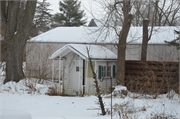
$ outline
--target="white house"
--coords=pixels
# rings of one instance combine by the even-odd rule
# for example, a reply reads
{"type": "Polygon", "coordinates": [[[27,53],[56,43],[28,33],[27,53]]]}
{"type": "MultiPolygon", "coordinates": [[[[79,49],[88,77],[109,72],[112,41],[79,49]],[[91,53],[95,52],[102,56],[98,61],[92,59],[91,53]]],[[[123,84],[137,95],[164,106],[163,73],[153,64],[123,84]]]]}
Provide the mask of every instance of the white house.
{"type": "MultiPolygon", "coordinates": [[[[41,78],[49,78],[49,80],[52,76],[51,71],[51,60],[49,60],[49,56],[53,54],[54,52],[68,44],[77,44],[96,45],[103,46],[110,50],[117,55],[117,48],[115,47],[118,41],[117,35],[112,31],[108,36],[106,40],[104,40],[104,36],[105,36],[103,33],[99,34],[97,29],[99,28],[97,27],[58,27],[56,28],[51,30],[47,32],[41,34],[33,38],[27,43],[26,50],[26,59],[27,65],[26,65],[28,69],[26,73],[30,76],[33,77],[37,77],[41,76],[41,78]],[[94,32],[93,33],[96,29],[97,32],[94,32]]],[[[169,46],[163,41],[170,41],[176,38],[178,36],[173,32],[178,28],[174,27],[164,26],[166,27],[154,27],[151,39],[148,43],[147,56],[147,61],[170,61],[177,62],[179,57],[179,55],[178,51],[175,46],[169,46]]],[[[142,27],[131,27],[127,38],[126,52],[126,56],[125,59],[128,60],[140,60],[141,58],[141,48],[143,33],[142,27]]],[[[55,77],[55,79],[58,79],[58,63],[59,62],[55,61],[55,68],[56,68],[54,73],[55,77]]],[[[150,26],[149,29],[151,29],[150,26]]]]}
{"type": "MultiPolygon", "coordinates": [[[[53,59],[53,64],[55,59],[59,61],[59,82],[61,78],[62,79],[63,91],[64,94],[69,95],[79,95],[83,94],[88,95],[96,94],[96,90],[94,85],[94,81],[90,64],[88,56],[87,49],[89,50],[89,54],[92,60],[93,67],[96,74],[97,74],[98,82],[100,88],[102,92],[107,92],[109,89],[111,85],[111,78],[113,87],[115,84],[115,75],[117,55],[108,49],[102,46],[93,45],[77,44],[68,44],[58,50],[51,55],[50,59],[53,59]]],[[[52,78],[54,79],[54,63],[53,65],[53,76],[52,78]]]]}

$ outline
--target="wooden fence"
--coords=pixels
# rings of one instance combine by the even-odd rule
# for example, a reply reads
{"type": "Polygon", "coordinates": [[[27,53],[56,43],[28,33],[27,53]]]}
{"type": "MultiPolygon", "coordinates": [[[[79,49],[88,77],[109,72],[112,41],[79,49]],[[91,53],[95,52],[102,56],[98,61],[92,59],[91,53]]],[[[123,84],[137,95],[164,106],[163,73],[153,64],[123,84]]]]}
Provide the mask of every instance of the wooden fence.
{"type": "Polygon", "coordinates": [[[179,79],[178,75],[178,71],[179,67],[178,62],[156,62],[148,61],[144,62],[140,61],[126,61],[125,78],[125,84],[130,91],[132,92],[136,92],[150,94],[162,94],[166,93],[172,89],[174,89],[178,94],[179,79]]]}

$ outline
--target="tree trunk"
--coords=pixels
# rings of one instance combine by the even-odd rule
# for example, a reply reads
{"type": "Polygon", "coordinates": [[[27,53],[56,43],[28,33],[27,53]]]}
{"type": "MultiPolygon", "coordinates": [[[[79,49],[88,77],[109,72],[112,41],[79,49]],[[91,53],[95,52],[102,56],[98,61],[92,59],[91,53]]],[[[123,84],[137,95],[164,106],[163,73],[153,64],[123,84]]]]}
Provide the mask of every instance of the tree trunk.
{"type": "Polygon", "coordinates": [[[133,17],[130,13],[129,15],[130,7],[130,1],[124,0],[123,3],[123,8],[124,20],[121,32],[120,33],[118,47],[118,56],[117,65],[116,80],[117,85],[124,85],[125,73],[125,61],[126,41],[129,30],[131,25],[131,21],[133,17]]]}
{"type": "Polygon", "coordinates": [[[141,61],[146,61],[147,55],[147,51],[148,37],[148,25],[149,21],[147,20],[143,20],[143,38],[141,52],[141,61]]]}
{"type": "Polygon", "coordinates": [[[7,50],[6,54],[7,52],[6,59],[6,79],[7,83],[9,81],[13,81],[18,82],[19,80],[24,78],[24,75],[22,67],[23,58],[24,44],[19,42],[18,43],[18,39],[13,38],[11,42],[8,41],[6,47],[7,45],[7,50]]]}
{"type": "Polygon", "coordinates": [[[158,14],[158,4],[159,0],[156,0],[155,5],[155,26],[157,26],[158,14]]]}
{"type": "Polygon", "coordinates": [[[34,16],[36,5],[37,0],[33,0],[35,1],[28,1],[26,2],[26,6],[22,15],[22,19],[17,19],[19,18],[18,14],[20,9],[19,10],[20,5],[20,1],[7,1],[3,2],[3,5],[7,6],[5,7],[1,7],[2,23],[3,23],[2,28],[6,31],[4,32],[6,33],[2,34],[6,43],[6,82],[11,81],[13,81],[18,82],[19,80],[24,78],[24,75],[22,67],[23,57],[23,55],[27,39],[28,39],[29,33],[30,28],[31,28],[34,16]],[[10,11],[12,12],[7,12],[10,11]]]}

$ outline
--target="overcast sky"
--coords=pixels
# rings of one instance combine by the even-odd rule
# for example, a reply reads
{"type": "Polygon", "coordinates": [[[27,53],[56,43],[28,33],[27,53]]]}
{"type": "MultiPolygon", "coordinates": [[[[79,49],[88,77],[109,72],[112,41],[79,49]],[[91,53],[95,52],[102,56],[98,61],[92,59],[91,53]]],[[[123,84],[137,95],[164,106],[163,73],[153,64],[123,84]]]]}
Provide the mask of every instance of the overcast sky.
{"type": "MultiPolygon", "coordinates": [[[[81,9],[85,10],[86,16],[88,22],[93,18],[92,15],[87,11],[92,11],[91,9],[93,9],[93,11],[99,11],[98,10],[100,9],[96,6],[98,5],[93,1],[95,0],[78,0],[81,1],[81,9]]],[[[61,0],[47,0],[47,3],[48,1],[51,5],[49,8],[53,10],[51,13],[54,14],[60,12],[59,9],[59,1],[61,0]]]]}

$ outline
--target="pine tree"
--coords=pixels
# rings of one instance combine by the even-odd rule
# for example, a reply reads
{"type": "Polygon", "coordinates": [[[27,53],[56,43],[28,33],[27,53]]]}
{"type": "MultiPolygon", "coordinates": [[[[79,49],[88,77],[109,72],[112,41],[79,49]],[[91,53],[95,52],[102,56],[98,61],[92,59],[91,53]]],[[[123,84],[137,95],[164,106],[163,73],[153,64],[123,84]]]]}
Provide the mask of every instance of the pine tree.
{"type": "Polygon", "coordinates": [[[177,47],[178,50],[179,48],[179,35],[180,31],[176,31],[175,29],[175,33],[178,34],[178,37],[175,39],[169,42],[170,41],[165,41],[165,43],[169,44],[167,45],[172,45],[177,47]]]}
{"type": "Polygon", "coordinates": [[[55,14],[54,17],[54,21],[60,23],[61,26],[80,26],[85,24],[86,22],[86,20],[82,20],[82,19],[85,15],[84,10],[80,10],[81,2],[78,2],[78,0],[63,0],[62,2],[60,1],[59,3],[59,7],[60,13],[55,14]]]}
{"type": "Polygon", "coordinates": [[[49,30],[51,26],[50,26],[52,19],[51,21],[51,16],[50,11],[52,10],[47,8],[51,5],[48,1],[47,3],[46,0],[41,1],[43,2],[39,2],[39,1],[37,2],[38,6],[36,7],[36,11],[34,21],[36,25],[36,28],[37,26],[39,32],[45,32],[49,30]]]}

